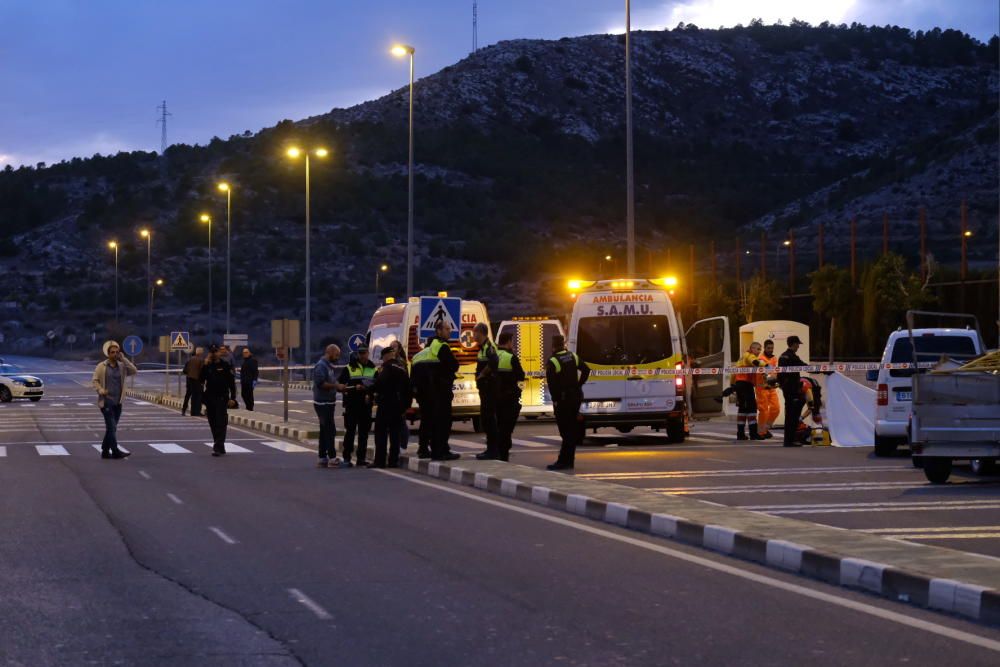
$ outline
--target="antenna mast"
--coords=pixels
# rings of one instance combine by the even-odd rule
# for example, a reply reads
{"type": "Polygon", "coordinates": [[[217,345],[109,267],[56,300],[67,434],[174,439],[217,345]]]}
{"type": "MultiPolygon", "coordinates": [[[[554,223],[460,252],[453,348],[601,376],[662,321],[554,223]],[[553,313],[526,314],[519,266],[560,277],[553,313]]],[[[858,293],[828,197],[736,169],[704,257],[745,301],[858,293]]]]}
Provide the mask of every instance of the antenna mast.
{"type": "Polygon", "coordinates": [[[161,125],[161,155],[164,153],[168,146],[167,135],[167,117],[173,114],[167,111],[167,104],[165,100],[160,103],[162,104],[157,106],[157,110],[161,112],[160,117],[157,121],[157,124],[161,125]]]}
{"type": "Polygon", "coordinates": [[[478,49],[478,2],[475,0],[473,2],[472,18],[473,38],[473,46],[472,50],[474,54],[478,49]]]}

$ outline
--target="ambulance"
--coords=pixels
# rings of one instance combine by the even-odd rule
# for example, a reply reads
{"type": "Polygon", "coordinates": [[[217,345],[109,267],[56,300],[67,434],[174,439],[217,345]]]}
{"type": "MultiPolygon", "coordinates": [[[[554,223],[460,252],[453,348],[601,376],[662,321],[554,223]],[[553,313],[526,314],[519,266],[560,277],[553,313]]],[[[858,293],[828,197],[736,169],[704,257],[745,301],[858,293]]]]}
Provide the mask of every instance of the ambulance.
{"type": "Polygon", "coordinates": [[[724,369],[732,365],[728,317],[721,316],[700,320],[686,330],[670,298],[676,278],[644,278],[588,281],[573,280],[568,283],[574,302],[569,328],[568,346],[593,370],[585,387],[581,410],[586,428],[613,427],[626,434],[639,425],[666,431],[669,442],[680,443],[688,435],[690,418],[722,415],[722,404],[716,400],[728,384],[724,369]],[[683,375],[675,370],[701,367],[705,375],[683,375]]]}
{"type": "Polygon", "coordinates": [[[564,335],[564,328],[559,320],[546,317],[518,317],[502,322],[498,328],[498,337],[507,331],[514,335],[514,352],[518,357],[526,376],[521,395],[521,416],[530,419],[553,416],[552,400],[546,382],[545,373],[547,361],[553,356],[552,338],[556,335],[564,335]]]}
{"type": "MultiPolygon", "coordinates": [[[[453,420],[458,421],[472,420],[474,429],[479,433],[479,398],[475,380],[475,370],[479,348],[474,339],[472,330],[478,322],[483,322],[490,326],[485,305],[478,301],[462,300],[459,340],[450,342],[450,347],[459,364],[459,371],[453,386],[453,420]]],[[[397,340],[402,341],[409,360],[422,349],[425,342],[419,339],[420,314],[420,297],[412,297],[407,302],[397,303],[391,298],[386,299],[386,304],[375,311],[369,324],[366,339],[373,360],[379,360],[381,350],[397,340]]],[[[439,292],[438,297],[447,297],[447,293],[439,292]]]]}

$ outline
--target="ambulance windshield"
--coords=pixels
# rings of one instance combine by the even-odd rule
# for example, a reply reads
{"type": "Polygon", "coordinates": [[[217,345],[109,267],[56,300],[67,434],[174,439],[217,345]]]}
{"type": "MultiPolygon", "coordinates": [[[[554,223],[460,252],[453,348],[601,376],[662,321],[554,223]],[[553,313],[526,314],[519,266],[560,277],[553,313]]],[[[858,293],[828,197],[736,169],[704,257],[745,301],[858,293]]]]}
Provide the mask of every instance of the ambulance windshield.
{"type": "Polygon", "coordinates": [[[673,355],[668,317],[664,315],[650,316],[608,317],[588,317],[579,319],[577,353],[585,362],[602,365],[635,365],[653,363],[667,359],[673,355]]]}

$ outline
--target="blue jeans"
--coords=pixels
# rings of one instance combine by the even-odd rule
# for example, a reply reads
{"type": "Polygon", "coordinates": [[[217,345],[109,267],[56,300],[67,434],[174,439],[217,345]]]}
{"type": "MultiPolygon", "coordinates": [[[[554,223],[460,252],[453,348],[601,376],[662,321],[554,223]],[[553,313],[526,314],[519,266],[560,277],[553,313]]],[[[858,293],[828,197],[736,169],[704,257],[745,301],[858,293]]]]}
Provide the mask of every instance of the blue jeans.
{"type": "Polygon", "coordinates": [[[113,453],[118,451],[117,432],[117,426],[121,416],[122,408],[122,404],[106,404],[101,409],[105,422],[106,432],[101,447],[103,453],[113,453]]]}
{"type": "Polygon", "coordinates": [[[320,431],[318,452],[319,458],[334,458],[336,455],[335,443],[336,431],[334,419],[335,404],[314,404],[314,408],[318,418],[320,431]]]}

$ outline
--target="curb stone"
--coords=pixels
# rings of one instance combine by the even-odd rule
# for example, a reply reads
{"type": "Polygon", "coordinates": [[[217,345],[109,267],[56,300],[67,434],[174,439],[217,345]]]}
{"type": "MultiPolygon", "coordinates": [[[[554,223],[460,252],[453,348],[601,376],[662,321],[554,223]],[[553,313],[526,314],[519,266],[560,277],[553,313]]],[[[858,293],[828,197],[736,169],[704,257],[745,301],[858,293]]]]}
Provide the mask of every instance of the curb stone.
{"type": "Polygon", "coordinates": [[[948,579],[931,577],[926,574],[842,554],[820,551],[809,546],[779,539],[772,539],[720,525],[706,524],[673,515],[647,512],[630,505],[600,500],[582,494],[566,494],[549,488],[462,467],[462,462],[451,463],[423,460],[405,454],[400,457],[400,467],[416,473],[603,522],[722,553],[786,572],[802,575],[828,583],[868,592],[893,600],[950,613],[991,625],[1000,625],[1000,590],[948,579]]]}

